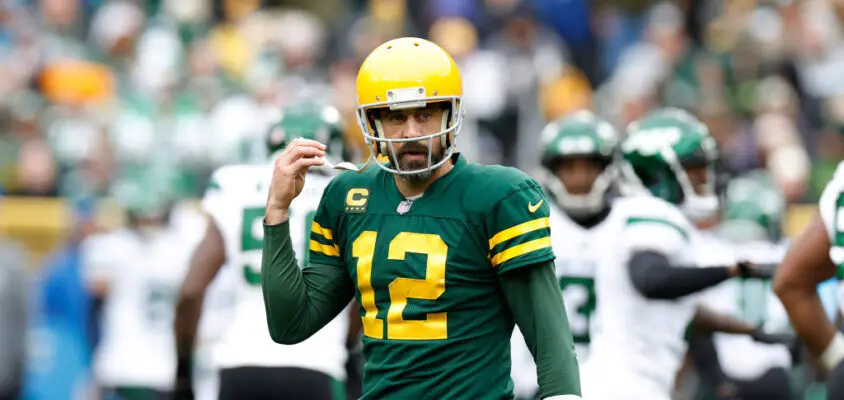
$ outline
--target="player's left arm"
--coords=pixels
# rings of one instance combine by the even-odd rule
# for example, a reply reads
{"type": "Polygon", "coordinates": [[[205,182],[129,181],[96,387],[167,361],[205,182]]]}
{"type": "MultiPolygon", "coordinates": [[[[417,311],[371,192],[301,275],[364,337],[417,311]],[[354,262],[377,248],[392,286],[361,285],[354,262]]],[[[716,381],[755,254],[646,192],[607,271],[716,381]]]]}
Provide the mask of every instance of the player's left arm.
{"type": "Polygon", "coordinates": [[[501,277],[502,289],[519,328],[522,332],[527,346],[534,358],[539,388],[539,398],[546,399],[575,400],[581,398],[579,370],[572,336],[567,319],[561,292],[554,271],[553,261],[546,261],[505,272],[501,277]]]}
{"type": "Polygon", "coordinates": [[[756,326],[728,314],[718,312],[704,306],[698,306],[692,321],[692,327],[699,331],[718,332],[737,334],[744,334],[749,335],[753,333],[756,328],[756,326]]]}
{"type": "Polygon", "coordinates": [[[536,363],[540,399],[580,399],[579,370],[561,292],[554,272],[549,223],[549,206],[542,190],[536,182],[526,178],[521,185],[498,202],[486,217],[484,223],[489,240],[489,255],[491,264],[500,275],[501,287],[515,320],[536,363]]]}
{"type": "Polygon", "coordinates": [[[238,207],[237,203],[233,204],[230,197],[221,185],[225,181],[221,176],[225,168],[214,172],[202,200],[202,209],[208,217],[205,234],[194,250],[189,263],[188,270],[182,282],[176,301],[174,320],[174,330],[177,358],[176,381],[175,389],[177,397],[191,398],[192,390],[192,361],[197,332],[207,289],[218,273],[227,258],[223,236],[221,228],[226,210],[238,207]]]}
{"type": "Polygon", "coordinates": [[[698,306],[692,321],[692,327],[699,331],[718,332],[736,334],[748,335],[758,342],[770,344],[782,344],[788,346],[794,345],[796,339],[794,335],[789,333],[769,333],[765,331],[762,324],[755,325],[728,314],[715,311],[704,306],[698,306]]]}
{"type": "Polygon", "coordinates": [[[189,389],[192,375],[192,361],[197,329],[199,324],[205,295],[208,287],[215,277],[226,260],[226,256],[223,238],[214,220],[209,220],[207,230],[205,235],[193,253],[188,271],[180,289],[175,309],[174,328],[177,357],[177,368],[176,385],[177,389],[189,389]]]}
{"type": "Polygon", "coordinates": [[[801,236],[794,241],[777,271],[773,284],[774,290],[784,306],[795,329],[804,341],[812,355],[819,357],[827,370],[832,369],[840,360],[844,359],[844,338],[828,320],[817,290],[818,285],[835,275],[835,267],[829,256],[830,241],[822,218],[819,213],[809,224],[801,236]]]}

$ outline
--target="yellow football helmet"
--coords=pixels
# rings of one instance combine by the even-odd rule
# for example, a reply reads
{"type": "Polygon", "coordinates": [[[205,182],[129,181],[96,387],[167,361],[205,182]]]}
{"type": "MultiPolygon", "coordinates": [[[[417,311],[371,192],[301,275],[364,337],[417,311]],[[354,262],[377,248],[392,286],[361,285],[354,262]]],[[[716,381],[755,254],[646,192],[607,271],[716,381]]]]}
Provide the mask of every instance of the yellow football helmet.
{"type": "Polygon", "coordinates": [[[381,45],[371,52],[360,67],[356,82],[357,104],[357,120],[370,151],[369,162],[390,153],[395,154],[394,143],[427,140],[429,149],[428,167],[416,170],[401,170],[395,159],[392,166],[377,162],[375,163],[390,173],[406,175],[432,170],[447,162],[455,150],[455,143],[464,115],[461,102],[462,92],[462,79],[456,64],[448,53],[432,42],[423,39],[407,37],[391,40],[381,45]],[[451,108],[444,113],[440,132],[414,138],[385,138],[380,120],[374,111],[384,108],[395,110],[425,107],[432,102],[450,102],[451,108]],[[433,141],[439,137],[444,153],[442,160],[432,163],[433,141]]]}

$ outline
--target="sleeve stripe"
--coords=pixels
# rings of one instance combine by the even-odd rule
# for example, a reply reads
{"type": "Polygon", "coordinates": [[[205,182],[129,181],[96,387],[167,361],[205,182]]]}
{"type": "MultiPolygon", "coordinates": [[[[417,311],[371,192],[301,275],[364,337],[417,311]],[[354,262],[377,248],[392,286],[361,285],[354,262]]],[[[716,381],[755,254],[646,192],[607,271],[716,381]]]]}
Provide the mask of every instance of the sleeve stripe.
{"type": "Polygon", "coordinates": [[[546,248],[551,247],[551,238],[548,236],[533,240],[508,248],[492,257],[491,262],[494,267],[499,265],[511,259],[539,250],[546,248]]]}
{"type": "Polygon", "coordinates": [[[318,222],[314,221],[313,220],[311,232],[320,235],[329,240],[333,241],[333,236],[331,230],[322,227],[318,222]]]}
{"type": "Polygon", "coordinates": [[[494,235],[489,241],[489,247],[491,251],[496,245],[514,238],[533,231],[549,227],[549,217],[541,217],[506,229],[494,235]]]}
{"type": "Polygon", "coordinates": [[[335,244],[336,245],[329,245],[323,244],[311,239],[309,243],[310,247],[310,250],[328,256],[339,257],[340,253],[339,247],[335,244]]]}

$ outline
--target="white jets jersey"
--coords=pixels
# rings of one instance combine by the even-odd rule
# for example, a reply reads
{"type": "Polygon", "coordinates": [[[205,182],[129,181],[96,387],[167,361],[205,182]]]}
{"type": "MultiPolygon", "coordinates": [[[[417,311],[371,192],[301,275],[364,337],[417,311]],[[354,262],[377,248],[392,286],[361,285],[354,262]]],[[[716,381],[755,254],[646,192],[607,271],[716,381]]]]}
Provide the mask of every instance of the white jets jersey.
{"type": "MultiPolygon", "coordinates": [[[[298,367],[319,371],[341,380],[345,378],[345,366],[346,357],[345,342],[349,319],[346,313],[341,314],[306,341],[295,345],[283,345],[273,342],[269,334],[260,281],[264,214],[272,172],[271,166],[253,165],[232,165],[219,168],[213,175],[211,185],[202,202],[203,208],[212,218],[223,236],[227,258],[227,268],[234,268],[238,277],[234,288],[235,298],[234,315],[223,335],[214,356],[218,366],[224,368],[247,366],[298,367]]],[[[303,190],[291,205],[289,225],[292,243],[301,266],[307,262],[309,235],[314,215],[330,177],[308,173],[303,190]]]]}
{"type": "Polygon", "coordinates": [[[172,331],[175,303],[180,286],[188,268],[191,253],[185,249],[194,248],[199,238],[196,234],[192,237],[185,232],[172,228],[160,231],[141,233],[125,229],[91,237],[83,243],[82,261],[87,281],[108,284],[108,293],[105,299],[101,340],[94,356],[94,374],[99,384],[107,386],[131,386],[150,387],[162,390],[171,390],[176,364],[175,345],[172,331]]]}
{"type": "MultiPolygon", "coordinates": [[[[829,257],[836,266],[839,277],[844,269],[844,211],[844,178],[844,162],[840,162],[832,179],[827,183],[819,202],[819,210],[827,232],[830,242],[829,257]]],[[[844,309],[844,296],[839,296],[839,309],[844,309]]]]}
{"type": "MultiPolygon", "coordinates": [[[[590,333],[593,329],[596,308],[595,273],[599,264],[619,264],[618,260],[611,259],[616,253],[605,251],[609,246],[617,241],[622,228],[626,222],[625,207],[615,207],[602,223],[590,228],[586,228],[576,223],[553,203],[550,207],[550,220],[551,238],[555,259],[556,274],[561,288],[569,324],[575,345],[578,362],[582,365],[589,355],[590,333]]],[[[520,397],[531,397],[538,388],[534,361],[526,346],[520,331],[516,327],[511,343],[513,366],[511,375],[515,385],[516,395],[520,397]]]]}
{"type": "MultiPolygon", "coordinates": [[[[784,307],[773,292],[770,281],[734,278],[720,284],[706,292],[703,299],[706,306],[715,311],[733,316],[754,324],[764,324],[766,330],[781,331],[789,329],[789,322],[784,307]]],[[[724,333],[716,333],[714,337],[715,347],[723,370],[730,378],[744,380],[755,380],[772,368],[779,367],[788,369],[791,364],[790,352],[786,346],[778,344],[768,344],[757,342],[748,336],[724,333]]],[[[701,256],[701,265],[724,265],[738,261],[749,261],[761,264],[779,263],[787,250],[787,242],[775,243],[760,241],[737,243],[730,243],[710,232],[701,232],[703,242],[699,253],[709,253],[709,257],[701,256]]]]}
{"type": "Polygon", "coordinates": [[[583,397],[590,399],[669,399],[676,374],[680,367],[687,347],[684,337],[686,328],[694,314],[698,299],[696,294],[673,300],[653,300],[645,298],[634,288],[626,267],[631,256],[638,251],[655,251],[665,255],[674,264],[680,266],[695,265],[692,239],[695,229],[676,206],[654,197],[646,196],[619,198],[614,204],[614,224],[618,224],[616,237],[603,244],[601,251],[607,255],[599,261],[595,277],[597,306],[591,339],[589,359],[581,367],[583,397]],[[606,376],[613,376],[613,384],[607,385],[606,376]]]}

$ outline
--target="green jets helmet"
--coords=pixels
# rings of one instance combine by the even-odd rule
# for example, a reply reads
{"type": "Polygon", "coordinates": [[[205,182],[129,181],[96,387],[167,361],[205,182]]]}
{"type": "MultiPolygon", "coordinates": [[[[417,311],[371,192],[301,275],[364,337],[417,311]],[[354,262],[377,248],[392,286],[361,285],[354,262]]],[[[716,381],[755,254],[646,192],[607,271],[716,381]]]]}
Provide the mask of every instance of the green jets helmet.
{"type": "Polygon", "coordinates": [[[127,167],[116,178],[110,189],[110,195],[125,211],[129,217],[134,219],[165,218],[177,200],[179,178],[178,171],[174,168],[162,165],[136,165],[127,167]]]}
{"type": "Polygon", "coordinates": [[[768,173],[764,171],[754,171],[731,180],[727,186],[724,197],[723,216],[720,230],[727,237],[736,241],[761,241],[765,240],[775,242],[781,240],[783,233],[783,217],[786,211],[786,199],[784,195],[768,173]]]}
{"type": "Polygon", "coordinates": [[[686,216],[693,220],[699,220],[711,217],[718,211],[719,203],[716,191],[716,181],[715,164],[718,158],[717,144],[706,126],[695,117],[683,110],[674,108],[665,108],[653,112],[630,124],[627,129],[627,134],[620,146],[622,160],[620,167],[625,189],[647,193],[679,206],[686,216]],[[701,194],[696,192],[685,168],[706,166],[708,173],[706,188],[701,194]]]}
{"type": "Polygon", "coordinates": [[[326,145],[326,155],[333,161],[339,161],[344,159],[344,139],[340,113],[336,108],[311,101],[307,101],[292,104],[281,109],[280,120],[271,126],[266,136],[267,153],[273,156],[282,150],[291,141],[297,138],[304,138],[318,141],[326,145]]]}
{"type": "Polygon", "coordinates": [[[548,124],[544,129],[542,135],[543,152],[541,162],[547,173],[544,180],[545,186],[563,210],[570,215],[589,215],[599,213],[608,203],[608,192],[615,178],[615,169],[613,163],[618,137],[616,130],[607,122],[599,118],[592,111],[582,110],[569,115],[548,124]],[[603,165],[604,170],[594,182],[589,193],[585,195],[576,195],[569,193],[562,181],[555,176],[555,171],[559,163],[570,158],[591,158],[603,165]]]}

